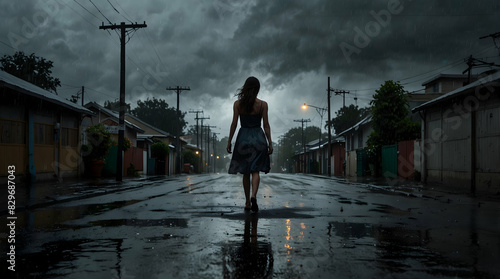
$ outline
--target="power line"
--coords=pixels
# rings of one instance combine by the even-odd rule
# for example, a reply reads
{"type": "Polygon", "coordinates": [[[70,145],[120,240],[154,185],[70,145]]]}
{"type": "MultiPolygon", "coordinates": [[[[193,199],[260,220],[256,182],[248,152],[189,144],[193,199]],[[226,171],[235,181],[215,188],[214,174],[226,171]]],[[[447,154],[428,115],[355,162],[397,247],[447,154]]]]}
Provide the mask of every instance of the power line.
{"type": "Polygon", "coordinates": [[[111,22],[100,10],[93,2],[92,0],[89,0],[90,2],[97,10],[108,22],[109,24],[113,24],[111,22]]]}
{"type": "Polygon", "coordinates": [[[76,0],[72,0],[76,3],[90,14],[96,18],[100,21],[101,21],[101,19],[91,12],[86,8],[78,2],[76,0]]]}
{"type": "Polygon", "coordinates": [[[107,1],[116,12],[120,14],[120,13],[113,5],[109,0],[107,0],[107,1]]]}

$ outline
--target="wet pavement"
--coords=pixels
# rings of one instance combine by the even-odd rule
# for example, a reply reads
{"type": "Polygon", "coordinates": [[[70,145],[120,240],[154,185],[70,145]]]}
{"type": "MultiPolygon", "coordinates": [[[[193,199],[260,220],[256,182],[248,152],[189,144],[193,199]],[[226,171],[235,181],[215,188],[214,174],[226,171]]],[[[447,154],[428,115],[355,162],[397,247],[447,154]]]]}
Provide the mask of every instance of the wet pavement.
{"type": "MultiPolygon", "coordinates": [[[[9,271],[5,262],[1,273],[3,278],[302,278],[499,278],[500,242],[500,200],[496,197],[473,197],[430,189],[417,185],[384,185],[380,183],[353,182],[342,179],[299,175],[273,174],[262,175],[258,198],[260,210],[257,214],[243,211],[244,199],[240,176],[216,174],[143,179],[119,183],[101,181],[101,185],[85,183],[71,183],[72,190],[62,186],[56,195],[43,185],[18,198],[29,201],[28,206],[16,211],[16,272],[9,271]]],[[[1,250],[8,251],[8,228],[2,225],[1,250]]],[[[1,218],[7,222],[5,214],[1,218]]]]}

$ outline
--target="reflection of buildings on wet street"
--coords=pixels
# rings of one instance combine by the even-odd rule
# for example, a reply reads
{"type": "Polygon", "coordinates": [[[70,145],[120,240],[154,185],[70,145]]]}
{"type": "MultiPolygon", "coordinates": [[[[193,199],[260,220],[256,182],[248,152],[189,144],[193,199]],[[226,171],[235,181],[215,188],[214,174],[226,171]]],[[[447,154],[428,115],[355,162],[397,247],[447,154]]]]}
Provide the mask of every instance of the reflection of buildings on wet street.
{"type": "MultiPolygon", "coordinates": [[[[392,186],[372,185],[342,180],[300,175],[263,174],[258,196],[260,211],[256,214],[243,211],[244,197],[239,176],[221,175],[180,176],[154,180],[143,180],[66,193],[56,198],[46,190],[41,197],[31,196],[31,208],[17,210],[16,247],[16,273],[17,277],[120,278],[369,278],[384,276],[400,278],[468,278],[499,277],[500,273],[496,265],[500,258],[500,225],[498,216],[500,201],[494,197],[479,198],[434,191],[420,187],[395,190],[392,186]]],[[[7,241],[1,241],[2,252],[7,249],[7,241]]],[[[2,228],[2,239],[6,240],[7,230],[2,228]]],[[[11,275],[6,268],[0,274],[11,275]]]]}

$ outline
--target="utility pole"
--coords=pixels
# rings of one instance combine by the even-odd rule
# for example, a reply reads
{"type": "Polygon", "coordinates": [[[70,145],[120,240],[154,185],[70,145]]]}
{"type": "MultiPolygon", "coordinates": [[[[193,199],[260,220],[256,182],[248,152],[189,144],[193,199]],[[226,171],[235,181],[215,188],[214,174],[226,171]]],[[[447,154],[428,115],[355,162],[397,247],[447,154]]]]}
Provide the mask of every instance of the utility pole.
{"type": "Polygon", "coordinates": [[[216,132],[212,133],[213,135],[213,152],[214,156],[212,157],[214,157],[213,162],[214,160],[214,166],[213,169],[215,174],[216,172],[216,139],[218,138],[215,136],[221,133],[214,133],[216,132]]]}
{"type": "Polygon", "coordinates": [[[500,46],[498,45],[497,44],[496,40],[499,39],[500,39],[500,32],[497,32],[495,33],[484,36],[483,36],[478,39],[483,39],[491,37],[493,40],[494,44],[498,51],[499,50],[500,52],[500,46]]]}
{"type": "MultiPolygon", "coordinates": [[[[201,120],[200,133],[200,150],[204,151],[203,150],[203,126],[204,128],[203,121],[205,119],[210,119],[209,115],[208,117],[205,117],[197,118],[201,120]]],[[[200,154],[200,164],[201,168],[200,172],[203,172],[204,167],[203,165],[202,154],[200,154]]]]}
{"type": "Polygon", "coordinates": [[[81,91],[82,98],[81,105],[84,106],[84,86],[82,86],[82,93],[81,91]]]}
{"type": "Polygon", "coordinates": [[[343,94],[343,106],[345,109],[345,94],[349,94],[351,92],[344,90],[335,90],[335,94],[338,95],[343,94]]]}
{"type": "Polygon", "coordinates": [[[311,120],[309,119],[301,119],[299,120],[294,120],[294,122],[301,122],[302,124],[302,143],[303,147],[304,161],[304,168],[303,170],[305,174],[306,172],[306,162],[307,164],[306,155],[305,139],[304,134],[304,123],[311,122],[311,120]]]}
{"type": "Polygon", "coordinates": [[[118,146],[117,156],[116,173],[116,181],[122,181],[122,173],[123,169],[122,164],[122,154],[124,138],[125,124],[125,58],[125,45],[126,29],[133,29],[144,28],[148,26],[144,23],[145,24],[125,24],[125,22],[121,22],[120,25],[113,24],[105,26],[103,22],[99,28],[104,30],[109,29],[121,29],[120,43],[121,41],[120,70],[120,100],[119,123],[118,146]]]}
{"type": "Polygon", "coordinates": [[[330,77],[328,77],[327,93],[328,97],[328,145],[328,154],[327,159],[328,157],[327,164],[327,172],[329,177],[331,177],[331,157],[332,153],[331,138],[331,103],[330,105],[331,94],[334,90],[331,88],[330,83],[330,77]]]}
{"type": "Polygon", "coordinates": [[[202,126],[202,128],[207,128],[207,145],[206,143],[207,148],[207,152],[206,156],[207,158],[206,162],[207,166],[207,173],[209,173],[209,165],[208,165],[210,161],[209,159],[210,157],[210,150],[209,152],[210,146],[210,128],[216,128],[216,126],[212,126],[208,125],[206,126],[202,126]]]}
{"type": "Polygon", "coordinates": [[[199,113],[203,113],[203,111],[202,110],[198,110],[194,111],[195,110],[190,110],[189,113],[196,113],[196,118],[195,116],[196,124],[196,137],[197,135],[196,141],[196,145],[198,149],[199,147],[199,128],[198,124],[199,116],[198,118],[199,113]]]}
{"type": "Polygon", "coordinates": [[[175,87],[169,87],[165,90],[174,90],[177,94],[177,116],[178,120],[176,132],[176,174],[180,174],[180,165],[181,155],[182,149],[180,141],[180,118],[181,114],[179,108],[179,97],[180,93],[184,90],[188,90],[189,92],[190,88],[188,87],[183,87],[177,86],[175,87]]]}

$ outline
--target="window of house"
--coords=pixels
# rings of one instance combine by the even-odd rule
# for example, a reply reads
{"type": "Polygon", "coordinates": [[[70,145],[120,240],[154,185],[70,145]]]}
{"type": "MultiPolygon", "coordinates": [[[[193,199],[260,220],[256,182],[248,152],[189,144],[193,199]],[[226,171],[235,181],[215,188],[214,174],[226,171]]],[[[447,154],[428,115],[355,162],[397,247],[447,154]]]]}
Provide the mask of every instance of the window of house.
{"type": "Polygon", "coordinates": [[[61,137],[60,135],[61,141],[61,145],[64,146],[73,147],[77,147],[78,145],[78,129],[72,128],[63,127],[61,130],[61,137]]]}
{"type": "Polygon", "coordinates": [[[435,83],[434,85],[433,83],[432,92],[435,93],[440,93],[440,83],[435,83]]]}
{"type": "Polygon", "coordinates": [[[0,119],[0,143],[21,144],[25,144],[26,140],[26,134],[25,127],[26,125],[24,121],[9,120],[5,119],[0,119]]]}
{"type": "Polygon", "coordinates": [[[35,123],[34,126],[34,142],[35,144],[46,145],[53,145],[54,143],[54,125],[41,123],[35,123]]]}

